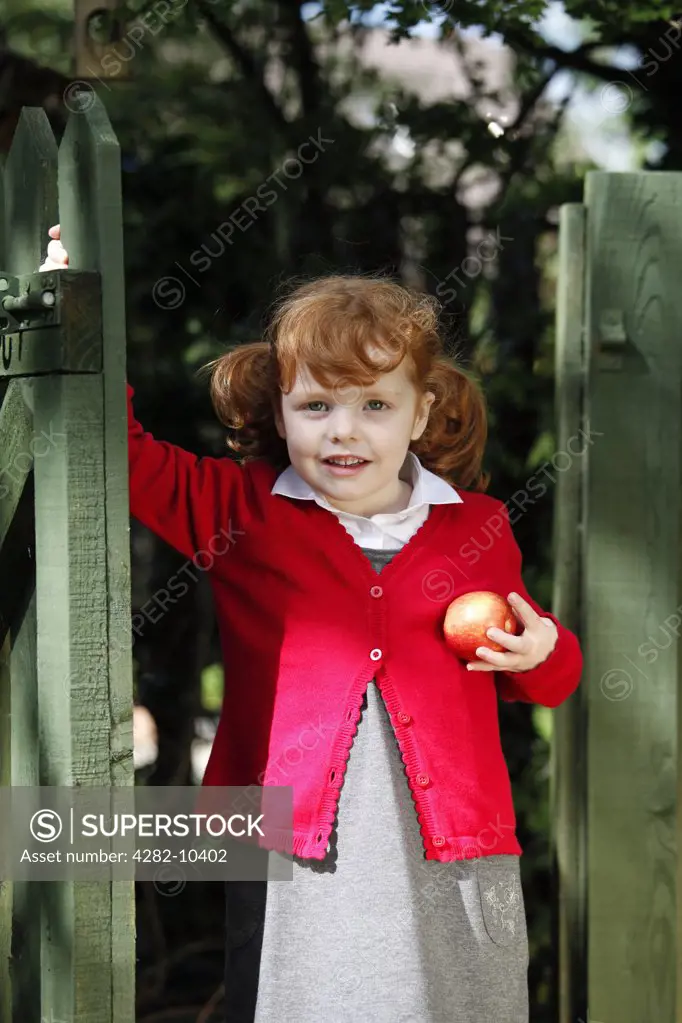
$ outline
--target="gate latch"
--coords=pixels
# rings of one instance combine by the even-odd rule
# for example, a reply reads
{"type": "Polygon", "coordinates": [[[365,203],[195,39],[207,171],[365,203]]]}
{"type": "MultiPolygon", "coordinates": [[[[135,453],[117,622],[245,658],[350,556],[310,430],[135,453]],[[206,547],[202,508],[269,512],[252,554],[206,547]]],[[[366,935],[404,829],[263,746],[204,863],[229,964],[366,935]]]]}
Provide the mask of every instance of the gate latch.
{"type": "Polygon", "coordinates": [[[69,269],[56,271],[45,271],[13,276],[0,270],[0,377],[20,377],[58,373],[98,373],[102,369],[101,277],[98,272],[69,269]]]}

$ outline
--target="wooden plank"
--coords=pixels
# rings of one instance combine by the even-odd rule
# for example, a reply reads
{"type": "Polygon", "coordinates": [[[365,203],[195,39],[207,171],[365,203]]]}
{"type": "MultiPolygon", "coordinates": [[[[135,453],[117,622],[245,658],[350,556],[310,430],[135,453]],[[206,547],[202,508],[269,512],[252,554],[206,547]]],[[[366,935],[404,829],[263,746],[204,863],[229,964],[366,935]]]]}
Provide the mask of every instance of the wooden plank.
{"type": "MultiPolygon", "coordinates": [[[[11,1023],[12,1001],[10,961],[11,951],[12,903],[12,886],[10,882],[0,878],[0,1023],[11,1023]]],[[[10,772],[9,741],[11,724],[10,709],[10,678],[9,671],[10,649],[10,639],[8,635],[0,647],[0,785],[7,787],[10,783],[10,772]]]]}
{"type": "MultiPolygon", "coordinates": [[[[38,774],[31,774],[36,760],[27,744],[32,743],[35,752],[36,733],[35,594],[35,537],[33,467],[35,453],[40,456],[50,438],[34,439],[32,414],[25,401],[21,385],[13,382],[8,389],[0,411],[0,580],[13,580],[13,586],[0,586],[0,785],[35,784],[38,774]],[[15,679],[12,714],[11,677],[15,679]]],[[[40,907],[35,905],[39,892],[36,885],[25,882],[16,884],[13,900],[13,884],[8,882],[0,886],[0,1023],[12,1023],[12,973],[15,977],[15,999],[23,1006],[28,1000],[38,1006],[39,992],[34,971],[38,969],[40,907]],[[18,958],[16,966],[11,970],[12,945],[18,958]],[[13,901],[17,932],[12,936],[13,901]]]]}
{"type": "MultiPolygon", "coordinates": [[[[106,559],[109,600],[107,609],[110,745],[111,784],[117,787],[134,786],[132,659],[130,592],[130,538],[126,382],[126,332],[120,148],[103,105],[97,97],[91,105],[89,96],[86,111],[71,116],[60,151],[59,180],[67,249],[73,253],[72,267],[100,271],[102,292],[103,379],[104,424],[103,449],[106,469],[103,505],[107,522],[106,559]],[[68,157],[68,145],[81,154],[80,163],[68,157]],[[81,164],[85,167],[79,180],[81,164]]],[[[111,958],[111,1023],[128,1023],[135,1016],[135,884],[118,882],[110,900],[111,958]]]]}
{"type": "Polygon", "coordinates": [[[10,386],[0,411],[0,436],[2,440],[0,447],[0,550],[4,545],[5,539],[17,510],[26,481],[33,467],[33,451],[37,446],[33,440],[33,417],[22,396],[21,389],[16,386],[10,386]]]}
{"type": "MultiPolygon", "coordinates": [[[[682,732],[682,652],[678,642],[676,671],[677,687],[677,717],[676,724],[678,745],[676,750],[677,760],[675,767],[676,771],[676,817],[675,840],[676,859],[675,894],[676,899],[674,908],[676,921],[682,921],[682,764],[680,760],[680,739],[682,732]]],[[[682,1020],[682,937],[678,929],[674,935],[676,956],[675,963],[676,968],[675,977],[676,1000],[675,1007],[675,1020],[682,1020]]],[[[678,555],[682,548],[682,516],[678,517],[678,555]]],[[[682,573],[682,562],[678,557],[678,567],[682,573]]],[[[678,584],[678,593],[682,588],[682,578],[678,584]]]]}
{"type": "MultiPolygon", "coordinates": [[[[38,646],[40,783],[57,786],[110,786],[107,603],[106,522],[102,512],[104,490],[103,409],[101,376],[56,376],[36,380],[35,416],[38,427],[50,415],[55,431],[65,437],[60,447],[36,464],[36,509],[38,646]]],[[[60,1019],[82,1019],[98,1023],[111,1020],[111,885],[91,885],[77,881],[52,882],[46,889],[42,958],[43,1003],[60,1019]]]]}
{"type": "Polygon", "coordinates": [[[33,273],[37,269],[46,245],[45,229],[57,214],[57,146],[44,109],[24,107],[21,113],[5,166],[5,212],[7,269],[13,274],[33,273]]]}
{"type": "Polygon", "coordinates": [[[677,944],[676,907],[677,854],[676,847],[677,721],[677,680],[679,676],[680,540],[682,313],[679,268],[682,258],[682,173],[589,173],[586,183],[588,270],[587,278],[588,380],[590,425],[599,433],[590,448],[584,557],[584,618],[588,714],[588,956],[590,1020],[671,1023],[675,1020],[677,944]]]}
{"type": "MultiPolygon", "coordinates": [[[[0,579],[13,579],[15,586],[0,588],[0,647],[4,643],[11,626],[18,627],[26,610],[25,601],[34,593],[35,577],[35,546],[33,488],[32,471],[35,451],[42,452],[42,444],[36,443],[33,434],[33,419],[18,387],[10,388],[0,409],[0,579]]],[[[7,773],[2,783],[7,785],[11,783],[9,771],[11,735],[7,734],[0,746],[0,757],[4,749],[7,766],[7,773]]],[[[11,648],[8,644],[5,654],[9,659],[11,648]]],[[[9,665],[7,665],[7,678],[9,681],[9,665]]]]}
{"type": "MultiPolygon", "coordinates": [[[[12,886],[10,882],[0,880],[0,1023],[11,1023],[11,973],[10,969],[12,914],[12,886]]],[[[11,741],[10,674],[9,665],[11,654],[10,636],[6,635],[0,642],[0,786],[7,787],[11,784],[11,741]]],[[[5,468],[12,463],[6,458],[4,438],[9,432],[4,407],[5,394],[0,383],[0,467],[5,468]]],[[[4,180],[4,166],[0,163],[0,267],[5,267],[4,180]]],[[[9,503],[2,487],[7,486],[3,475],[0,479],[0,552],[9,524],[5,509],[9,503]]]]}
{"type": "MultiPolygon", "coordinates": [[[[73,270],[98,270],[102,276],[103,375],[42,377],[35,381],[36,423],[50,414],[66,438],[62,449],[36,467],[37,484],[50,500],[36,504],[36,537],[39,550],[37,587],[40,612],[39,659],[42,746],[49,754],[40,770],[56,784],[133,786],[128,472],[125,388],[125,324],[119,146],[99,100],[70,117],[59,149],[59,188],[62,234],[73,270]]],[[[56,1019],[87,1019],[89,1023],[125,1023],[134,1018],[135,943],[134,924],[134,883],[80,884],[49,886],[53,901],[48,909],[42,950],[44,998],[56,1019]],[[48,926],[50,919],[69,935],[67,949],[48,926]]]]}
{"type": "MultiPolygon", "coordinates": [[[[36,691],[29,683],[27,700],[22,696],[20,684],[15,685],[14,710],[17,727],[12,743],[11,678],[35,680],[35,659],[31,660],[31,639],[35,640],[35,555],[32,464],[32,420],[16,386],[6,396],[0,412],[0,579],[15,581],[14,585],[0,587],[0,785],[8,787],[30,760],[16,741],[17,735],[30,736],[35,718],[35,705],[30,706],[30,694],[36,691]],[[22,757],[23,763],[12,765],[13,760],[22,757]]],[[[13,904],[18,924],[30,917],[32,903],[36,895],[35,886],[19,883],[14,891],[10,880],[0,884],[0,1023],[12,1023],[12,995],[26,989],[29,974],[38,964],[38,935],[35,927],[33,950],[15,939],[14,948],[19,957],[17,967],[12,970],[13,938],[13,904]],[[18,972],[23,973],[24,983],[12,978],[18,972]]]]}
{"type": "MultiPolygon", "coordinates": [[[[37,270],[45,245],[46,231],[57,215],[57,146],[45,112],[41,109],[23,108],[5,165],[3,206],[5,235],[5,268],[15,275],[37,270]]],[[[12,786],[33,786],[38,784],[37,721],[38,690],[36,657],[37,615],[35,592],[30,595],[23,618],[14,625],[10,634],[10,657],[9,662],[11,729],[10,769],[12,786]]],[[[41,1018],[41,993],[36,978],[40,976],[40,887],[34,882],[17,882],[12,885],[11,985],[12,1021],[41,1018]]],[[[23,425],[14,434],[13,444],[19,444],[12,457],[14,469],[33,453],[27,430],[27,417],[31,418],[32,427],[33,392],[31,381],[11,381],[3,404],[15,412],[23,425]]],[[[35,552],[28,545],[25,554],[35,559],[35,552]]],[[[24,531],[28,536],[33,527],[32,521],[24,531]]]]}
{"type": "MultiPolygon", "coordinates": [[[[585,207],[580,204],[565,204],[560,212],[555,358],[555,406],[557,430],[557,451],[570,455],[567,467],[557,476],[554,509],[554,576],[553,611],[564,624],[581,636],[584,627],[580,619],[581,553],[583,480],[586,469],[588,449],[583,437],[586,427],[584,384],[585,370],[583,335],[585,255],[585,207]]],[[[579,1019],[587,1020],[586,902],[586,700],[584,683],[554,714],[554,733],[551,751],[550,792],[555,920],[553,929],[557,1004],[553,1016],[561,1023],[575,1023],[579,1019]]]]}
{"type": "Polygon", "coordinates": [[[64,215],[64,243],[71,255],[70,264],[74,269],[97,270],[101,273],[104,398],[106,431],[104,438],[106,469],[104,508],[107,519],[107,564],[110,593],[108,628],[109,638],[110,701],[113,725],[111,755],[113,766],[112,782],[116,785],[134,785],[132,741],[132,646],[131,642],[128,467],[126,381],[126,332],[120,158],[120,149],[105,110],[98,98],[88,97],[85,113],[71,115],[60,149],[59,166],[60,207],[64,215]],[[79,155],[77,160],[69,156],[68,145],[79,155]]]}

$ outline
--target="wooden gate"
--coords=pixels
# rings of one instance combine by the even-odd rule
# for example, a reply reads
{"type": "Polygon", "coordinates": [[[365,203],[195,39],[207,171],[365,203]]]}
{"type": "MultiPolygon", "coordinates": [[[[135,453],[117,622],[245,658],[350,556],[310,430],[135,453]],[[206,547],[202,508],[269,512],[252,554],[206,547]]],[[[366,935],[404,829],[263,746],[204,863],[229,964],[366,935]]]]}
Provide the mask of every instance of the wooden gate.
{"type": "MultiPolygon", "coordinates": [[[[71,113],[59,148],[42,109],[24,108],[4,170],[0,259],[0,388],[6,388],[0,411],[0,783],[4,786],[133,786],[128,467],[125,392],[125,320],[119,147],[104,109],[92,91],[69,96],[71,113]],[[60,222],[71,269],[52,273],[36,273],[45,253],[48,226],[60,222]]],[[[4,1023],[32,1021],[126,1023],[134,1019],[134,882],[9,882],[0,881],[0,1020],[4,1023]]]]}
{"type": "Polygon", "coordinates": [[[681,541],[682,385],[682,173],[589,173],[583,204],[569,204],[561,210],[557,332],[557,407],[558,429],[554,610],[562,620],[580,634],[585,658],[583,681],[575,695],[555,712],[552,788],[557,912],[555,936],[558,961],[559,1023],[671,1023],[682,1018],[682,968],[677,925],[681,894],[676,795],[681,774],[678,750],[680,633],[682,629],[681,541]]]}

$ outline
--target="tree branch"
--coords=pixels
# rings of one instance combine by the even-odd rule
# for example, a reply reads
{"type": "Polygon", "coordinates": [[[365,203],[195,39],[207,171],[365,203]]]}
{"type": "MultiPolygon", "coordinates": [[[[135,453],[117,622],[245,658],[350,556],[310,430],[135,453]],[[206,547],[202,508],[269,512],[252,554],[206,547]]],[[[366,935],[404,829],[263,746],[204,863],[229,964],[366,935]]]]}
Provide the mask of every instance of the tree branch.
{"type": "Polygon", "coordinates": [[[292,63],[298,74],[303,117],[307,119],[319,111],[321,97],[325,94],[320,74],[320,70],[315,58],[309,35],[302,16],[301,9],[304,0],[287,0],[279,9],[286,13],[291,35],[292,63]]]}
{"type": "MultiPolygon", "coordinates": [[[[532,138],[518,140],[511,152],[511,159],[508,167],[503,174],[500,174],[500,188],[499,199],[495,204],[497,224],[499,224],[500,215],[503,210],[509,188],[514,177],[524,169],[528,154],[532,148],[532,138]]],[[[546,126],[546,136],[553,137],[557,132],[570,97],[565,97],[555,115],[546,126]]],[[[493,229],[489,223],[488,228],[493,229]]]]}
{"type": "Polygon", "coordinates": [[[556,46],[538,43],[537,38],[512,28],[505,33],[505,42],[538,59],[548,59],[556,64],[556,70],[560,68],[578,71],[608,82],[621,83],[629,83],[633,76],[626,70],[596,63],[588,58],[588,54],[598,48],[598,44],[594,43],[585,44],[572,51],[566,51],[556,46]]]}
{"type": "MultiPolygon", "coordinates": [[[[509,137],[513,147],[512,154],[518,150],[518,134],[535,108],[545,90],[559,69],[555,68],[542,79],[522,97],[519,112],[514,122],[505,132],[509,137]]],[[[479,159],[473,154],[468,154],[458,171],[452,187],[457,188],[465,171],[479,159]]]]}
{"type": "Polygon", "coordinates": [[[215,37],[227,51],[234,61],[245,80],[253,86],[257,97],[275,127],[287,140],[290,136],[290,126],[276,100],[266,85],[262,71],[253,55],[237,39],[228,25],[217,17],[209,0],[195,0],[195,6],[215,37]]]}

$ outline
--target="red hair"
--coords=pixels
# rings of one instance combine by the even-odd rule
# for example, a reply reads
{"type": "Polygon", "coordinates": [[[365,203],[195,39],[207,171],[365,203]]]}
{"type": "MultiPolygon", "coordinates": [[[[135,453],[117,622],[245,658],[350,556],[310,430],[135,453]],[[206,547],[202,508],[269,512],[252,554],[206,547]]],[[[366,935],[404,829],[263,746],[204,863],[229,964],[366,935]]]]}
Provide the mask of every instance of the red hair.
{"type": "Polygon", "coordinates": [[[438,324],[440,302],[431,296],[408,289],[382,274],[365,275],[332,275],[310,280],[296,286],[276,304],[262,340],[239,345],[202,368],[211,372],[210,393],[217,416],[229,430],[228,447],[242,456],[241,462],[263,457],[282,470],[290,463],[286,442],[277,432],[273,410],[281,392],[290,393],[299,367],[305,366],[324,388],[338,388],[342,382],[354,388],[370,385],[380,373],[393,370],[406,358],[410,378],[420,394],[430,390],[436,395],[422,437],[408,445],[424,466],[454,486],[485,491],[490,477],[480,469],[487,436],[487,415],[484,395],[473,375],[445,354],[438,324]]]}

